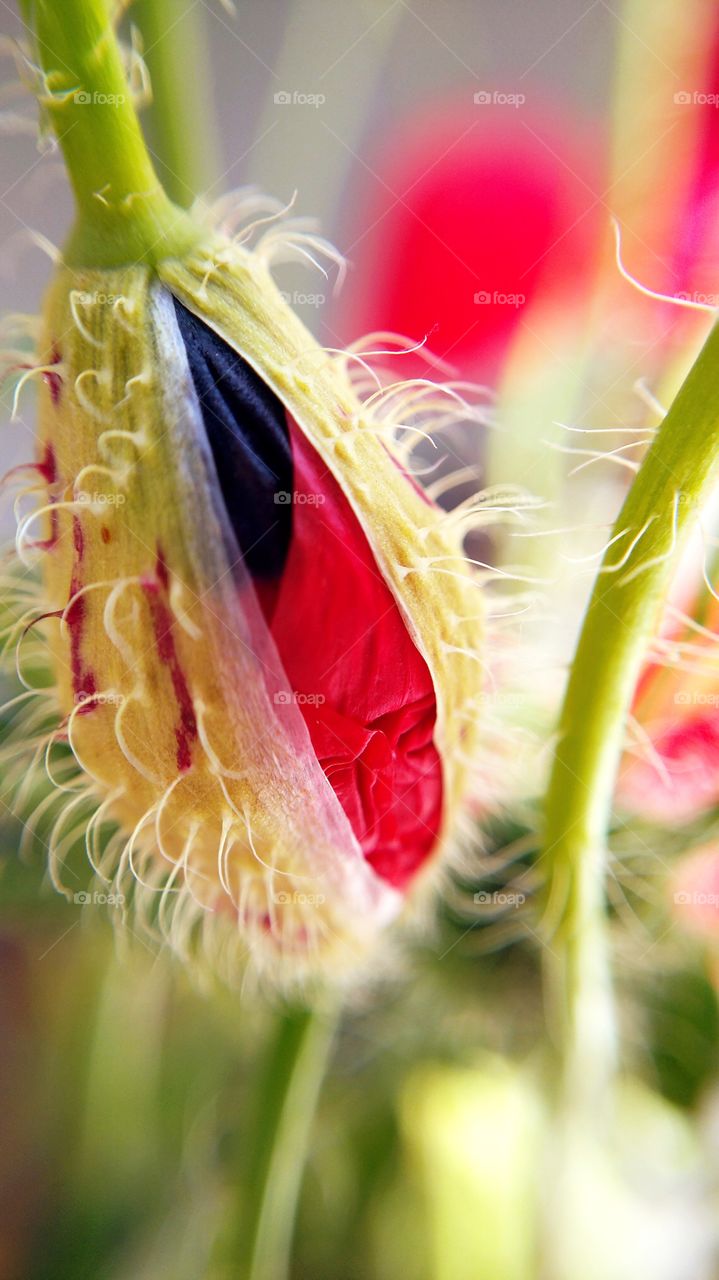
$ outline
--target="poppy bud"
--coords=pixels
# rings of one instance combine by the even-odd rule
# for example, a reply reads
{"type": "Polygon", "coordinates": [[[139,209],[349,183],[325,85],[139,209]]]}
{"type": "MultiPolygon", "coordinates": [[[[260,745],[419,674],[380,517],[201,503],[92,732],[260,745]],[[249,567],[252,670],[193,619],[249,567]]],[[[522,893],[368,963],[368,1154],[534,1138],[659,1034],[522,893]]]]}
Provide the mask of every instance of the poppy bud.
{"type": "Polygon", "coordinates": [[[436,411],[438,389],[422,381],[389,387],[362,404],[353,388],[348,355],[330,355],[315,342],[275,287],[263,257],[213,233],[185,256],[150,266],[59,270],[45,302],[41,353],[39,477],[47,490],[40,508],[20,523],[18,550],[42,561],[44,628],[50,641],[61,725],[102,816],[119,826],[98,868],[185,954],[199,937],[235,965],[246,950],[284,981],[332,965],[353,966],[452,841],[477,738],[474,713],[481,686],[479,603],[458,530],[408,476],[396,448],[395,427],[412,421],[425,402],[436,411]]]}

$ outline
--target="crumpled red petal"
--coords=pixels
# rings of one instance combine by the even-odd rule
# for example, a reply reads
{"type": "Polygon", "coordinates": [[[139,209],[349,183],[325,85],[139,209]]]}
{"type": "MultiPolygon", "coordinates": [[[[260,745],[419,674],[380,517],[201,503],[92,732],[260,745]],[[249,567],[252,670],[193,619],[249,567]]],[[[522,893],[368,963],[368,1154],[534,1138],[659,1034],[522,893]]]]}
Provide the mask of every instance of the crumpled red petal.
{"type": "Polygon", "coordinates": [[[265,592],[261,601],[288,678],[306,722],[318,758],[350,822],[366,858],[378,874],[396,888],[404,888],[429,855],[437,839],[441,821],[442,777],[440,758],[433,741],[437,706],[429,669],[413,641],[397,603],[381,575],[364,532],[345,495],[297,424],[288,417],[294,469],[292,536],[282,578],[272,600],[265,592]]]}

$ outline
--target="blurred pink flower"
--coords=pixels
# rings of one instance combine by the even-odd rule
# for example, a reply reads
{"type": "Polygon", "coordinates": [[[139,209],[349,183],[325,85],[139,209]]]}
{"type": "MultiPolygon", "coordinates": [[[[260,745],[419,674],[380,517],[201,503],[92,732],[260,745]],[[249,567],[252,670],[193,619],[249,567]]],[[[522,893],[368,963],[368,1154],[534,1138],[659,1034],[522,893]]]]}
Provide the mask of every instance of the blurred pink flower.
{"type": "Polygon", "coordinates": [[[719,844],[713,843],[691,851],[684,856],[677,865],[671,878],[672,909],[675,917],[688,931],[695,934],[719,937],[719,844]]]}
{"type": "Polygon", "coordinates": [[[705,584],[702,573],[705,551],[700,533],[695,534],[679,566],[656,644],[657,656],[646,665],[636,691],[632,709],[633,751],[626,755],[620,772],[617,795],[620,806],[652,822],[678,826],[718,806],[719,800],[719,602],[705,584]]]}

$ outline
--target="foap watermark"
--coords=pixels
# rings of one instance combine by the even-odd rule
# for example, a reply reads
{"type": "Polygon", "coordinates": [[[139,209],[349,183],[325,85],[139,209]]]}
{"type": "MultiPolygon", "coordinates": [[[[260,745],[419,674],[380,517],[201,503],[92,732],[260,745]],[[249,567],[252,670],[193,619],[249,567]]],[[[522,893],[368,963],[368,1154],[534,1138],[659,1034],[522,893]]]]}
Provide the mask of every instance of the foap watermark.
{"type": "Polygon", "coordinates": [[[526,899],[526,895],[520,892],[506,891],[496,891],[492,892],[479,890],[473,896],[474,903],[481,906],[502,907],[518,907],[525,903],[526,899]]]}
{"type": "Polygon", "coordinates": [[[324,894],[318,893],[310,893],[296,890],[291,892],[285,891],[281,891],[273,895],[273,901],[279,905],[295,905],[320,906],[325,903],[326,899],[324,894]]]}
{"type": "Polygon", "coordinates": [[[696,291],[689,292],[685,291],[679,291],[672,296],[678,301],[690,302],[698,306],[705,306],[709,308],[714,308],[719,307],[719,294],[696,291]]]}
{"type": "Polygon", "coordinates": [[[684,90],[675,92],[672,99],[676,105],[689,105],[710,106],[716,108],[719,104],[719,94],[711,92],[693,91],[684,90]]]}
{"type": "Polygon", "coordinates": [[[88,891],[78,891],[73,896],[73,900],[77,905],[110,906],[117,908],[123,907],[125,901],[125,896],[121,893],[114,892],[88,891]]]}
{"type": "Polygon", "coordinates": [[[526,104],[526,95],[520,92],[506,92],[494,90],[496,91],[478,91],[474,93],[473,100],[475,105],[493,105],[514,107],[516,109],[526,104]]]}
{"type": "Polygon", "coordinates": [[[325,495],[318,493],[305,493],[299,492],[277,491],[274,495],[274,503],[277,505],[295,505],[322,506],[325,502],[325,495]]]}
{"type": "Polygon", "coordinates": [[[277,690],[274,695],[273,700],[276,705],[312,705],[319,706],[324,704],[326,700],[325,695],[318,693],[304,693],[288,690],[277,690]]]}
{"type": "Polygon", "coordinates": [[[79,105],[107,105],[117,107],[123,105],[127,100],[124,94],[105,93],[98,91],[91,92],[84,90],[79,90],[74,95],[74,102],[79,105]]]}
{"type": "Polygon", "coordinates": [[[289,91],[285,90],[276,92],[273,96],[275,105],[308,106],[318,108],[326,103],[326,95],[322,93],[309,93],[297,90],[289,91]]]}
{"type": "Polygon", "coordinates": [[[475,305],[483,305],[510,306],[518,308],[524,305],[526,301],[526,295],[521,293],[483,290],[479,290],[474,293],[473,298],[475,305]]]}
{"type": "Polygon", "coordinates": [[[97,692],[80,690],[75,693],[74,698],[75,703],[80,706],[97,706],[104,705],[120,707],[124,701],[123,695],[111,692],[97,692]]]}
{"type": "Polygon", "coordinates": [[[719,907],[719,893],[694,890],[693,891],[679,890],[674,892],[673,899],[675,905],[682,906],[703,907],[708,906],[716,908],[719,907]]]}
{"type": "Polygon", "coordinates": [[[674,694],[674,701],[675,705],[688,706],[701,706],[714,707],[719,706],[719,693],[715,693],[706,691],[696,691],[681,690],[674,694]]]}
{"type": "Polygon", "coordinates": [[[120,294],[105,293],[101,291],[74,291],[73,296],[74,300],[82,306],[113,306],[124,297],[120,294]]]}
{"type": "Polygon", "coordinates": [[[305,306],[320,307],[326,302],[326,295],[323,293],[308,293],[296,290],[294,291],[280,291],[284,301],[293,306],[305,306]]]}
{"type": "Polygon", "coordinates": [[[480,693],[479,700],[483,705],[513,708],[524,708],[529,700],[527,695],[518,691],[506,690],[488,690],[480,693]]]}
{"type": "Polygon", "coordinates": [[[101,491],[88,492],[86,491],[81,491],[73,498],[76,503],[84,504],[95,507],[112,506],[121,506],[125,504],[126,500],[126,495],[119,493],[108,493],[101,491]]]}

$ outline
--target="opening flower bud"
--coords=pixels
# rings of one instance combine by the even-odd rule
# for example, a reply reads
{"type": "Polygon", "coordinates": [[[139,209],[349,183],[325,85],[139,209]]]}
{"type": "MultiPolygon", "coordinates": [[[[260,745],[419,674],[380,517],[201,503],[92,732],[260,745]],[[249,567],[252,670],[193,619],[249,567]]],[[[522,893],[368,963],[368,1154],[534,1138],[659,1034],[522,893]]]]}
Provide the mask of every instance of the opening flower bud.
{"type": "Polygon", "coordinates": [[[99,867],[129,899],[131,882],[138,911],[185,952],[199,935],[235,968],[246,951],[286,982],[318,969],[354,967],[429,874],[453,838],[477,740],[476,712],[481,690],[481,611],[477,585],[462,554],[460,529],[420,490],[396,448],[397,437],[422,411],[463,414],[453,399],[422,380],[377,391],[363,405],[352,385],[350,356],[326,352],[314,341],[277,290],[262,258],[213,232],[185,256],[146,266],[58,270],[42,318],[39,475],[45,493],[40,507],[20,523],[20,555],[41,560],[44,589],[41,629],[49,637],[61,721],[55,737],[68,740],[103,816],[118,826],[99,867]]]}

